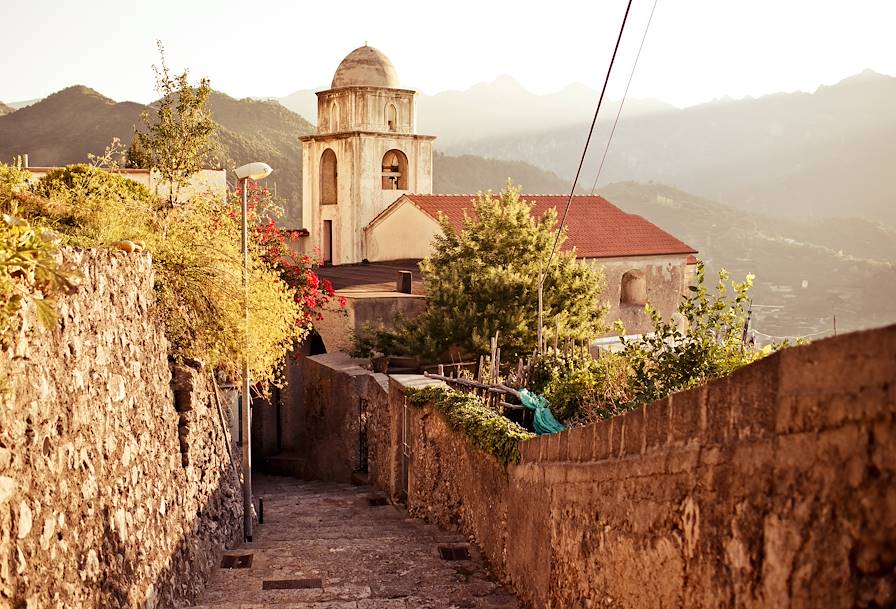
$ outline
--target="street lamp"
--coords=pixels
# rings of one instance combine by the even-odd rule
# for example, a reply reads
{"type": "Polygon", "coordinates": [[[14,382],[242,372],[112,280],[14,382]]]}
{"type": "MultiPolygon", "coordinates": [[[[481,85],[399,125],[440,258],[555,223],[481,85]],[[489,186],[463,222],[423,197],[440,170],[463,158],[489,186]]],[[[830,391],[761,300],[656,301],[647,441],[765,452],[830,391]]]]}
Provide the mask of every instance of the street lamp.
{"type": "Polygon", "coordinates": [[[248,324],[249,320],[248,305],[249,266],[248,249],[248,228],[247,224],[248,206],[248,180],[258,181],[268,176],[273,170],[268,164],[260,162],[252,162],[235,169],[236,176],[242,185],[242,204],[241,217],[243,268],[243,306],[245,351],[242,364],[242,375],[240,425],[242,441],[241,451],[242,455],[243,483],[244,537],[247,542],[252,542],[252,508],[251,467],[251,435],[250,406],[248,362],[248,324]]]}

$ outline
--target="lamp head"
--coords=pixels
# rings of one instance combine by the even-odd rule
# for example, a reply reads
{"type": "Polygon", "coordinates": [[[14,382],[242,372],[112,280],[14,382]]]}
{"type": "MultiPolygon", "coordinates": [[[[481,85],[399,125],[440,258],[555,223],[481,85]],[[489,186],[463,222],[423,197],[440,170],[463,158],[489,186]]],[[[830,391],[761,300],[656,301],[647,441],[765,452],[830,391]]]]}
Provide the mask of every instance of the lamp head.
{"type": "Polygon", "coordinates": [[[261,162],[253,162],[241,166],[236,169],[235,173],[238,179],[242,180],[247,178],[256,181],[260,180],[271,174],[273,170],[268,164],[261,162]]]}

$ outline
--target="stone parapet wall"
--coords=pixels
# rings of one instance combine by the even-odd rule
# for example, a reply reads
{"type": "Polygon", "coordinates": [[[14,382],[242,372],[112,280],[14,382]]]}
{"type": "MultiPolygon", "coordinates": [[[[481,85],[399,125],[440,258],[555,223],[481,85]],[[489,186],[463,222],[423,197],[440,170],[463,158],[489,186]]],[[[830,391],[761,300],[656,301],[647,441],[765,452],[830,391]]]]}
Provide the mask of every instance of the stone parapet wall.
{"type": "MultiPolygon", "coordinates": [[[[474,536],[493,567],[530,607],[707,607],[896,607],[896,325],[883,329],[847,335],[783,351],[725,378],[597,424],[530,441],[521,446],[522,462],[507,469],[474,448],[430,408],[409,410],[408,508],[415,515],[474,536]]],[[[393,379],[392,400],[402,400],[402,384],[393,379]]],[[[395,496],[402,494],[394,486],[385,488],[395,496]]]]}
{"type": "Polygon", "coordinates": [[[0,352],[0,515],[0,608],[101,607],[175,607],[192,601],[225,547],[240,537],[242,514],[238,475],[228,455],[232,443],[221,422],[229,416],[224,403],[219,406],[208,372],[185,366],[168,367],[167,342],[153,306],[153,273],[150,255],[69,249],[64,256],[85,274],[82,289],[58,302],[58,321],[51,330],[35,326],[33,311],[25,311],[23,328],[0,352]]]}

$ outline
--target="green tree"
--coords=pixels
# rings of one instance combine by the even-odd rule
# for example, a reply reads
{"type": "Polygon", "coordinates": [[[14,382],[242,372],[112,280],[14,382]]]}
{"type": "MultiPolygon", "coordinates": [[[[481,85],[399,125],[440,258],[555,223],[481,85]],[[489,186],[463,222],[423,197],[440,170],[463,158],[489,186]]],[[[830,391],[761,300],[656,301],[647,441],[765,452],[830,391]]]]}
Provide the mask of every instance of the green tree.
{"type": "Polygon", "coordinates": [[[217,154],[216,125],[205,105],[211,93],[209,79],[202,79],[195,88],[189,82],[187,69],[179,75],[173,75],[166,64],[163,45],[158,43],[161,59],[160,66],[153,66],[156,82],[156,90],[161,96],[154,108],[154,117],[147,109],[140,115],[145,127],[145,131],[136,130],[127,154],[127,166],[154,169],[158,171],[169,186],[169,206],[176,201],[180,188],[189,182],[190,177],[210,162],[217,154]]]}
{"type": "Polygon", "coordinates": [[[403,337],[408,347],[425,356],[438,357],[453,349],[469,356],[488,351],[490,338],[499,332],[502,357],[514,358],[533,352],[537,343],[537,312],[539,275],[544,272],[544,318],[552,326],[556,323],[561,337],[581,340],[593,338],[602,326],[605,310],[598,301],[605,284],[602,273],[590,265],[577,261],[573,251],[556,254],[548,267],[548,260],[556,232],[557,213],[551,209],[538,219],[532,215],[533,204],[520,199],[520,191],[509,181],[499,194],[480,194],[473,203],[472,213],[465,218],[461,232],[457,234],[446,217],[440,219],[442,234],[436,237],[433,254],[420,264],[427,287],[427,307],[421,315],[406,326],[403,337]]]}

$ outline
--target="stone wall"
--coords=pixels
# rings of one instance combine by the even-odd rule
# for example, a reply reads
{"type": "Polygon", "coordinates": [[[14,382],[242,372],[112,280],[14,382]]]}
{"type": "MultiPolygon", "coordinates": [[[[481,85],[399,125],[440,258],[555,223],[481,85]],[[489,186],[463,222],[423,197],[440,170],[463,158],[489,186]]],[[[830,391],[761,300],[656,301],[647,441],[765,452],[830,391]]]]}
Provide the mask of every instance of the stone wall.
{"type": "MultiPolygon", "coordinates": [[[[606,281],[606,288],[600,297],[609,307],[606,318],[609,324],[617,320],[624,322],[626,334],[639,334],[653,331],[653,324],[644,310],[644,303],[636,304],[626,304],[621,302],[622,284],[623,275],[631,270],[643,273],[646,287],[646,301],[666,319],[675,319],[682,316],[676,312],[682,296],[694,279],[690,273],[686,254],[672,256],[645,256],[611,259],[590,259],[589,262],[603,271],[606,281]]],[[[615,336],[612,332],[606,336],[615,336]]]]}
{"type": "MultiPolygon", "coordinates": [[[[410,451],[406,489],[410,513],[474,536],[496,572],[509,582],[528,606],[564,608],[731,607],[896,607],[896,325],[883,329],[847,335],[783,351],[725,378],[597,424],[530,441],[521,446],[522,462],[507,469],[475,449],[430,408],[407,410],[410,451]]],[[[405,485],[394,443],[404,422],[402,389],[409,379],[391,379],[389,410],[373,420],[391,427],[372,434],[371,453],[395,455],[390,470],[378,474],[375,481],[397,498],[405,485]]]]}
{"type": "Polygon", "coordinates": [[[359,438],[364,411],[369,411],[371,403],[384,404],[386,375],[375,374],[360,366],[362,360],[355,360],[343,353],[329,353],[304,358],[303,365],[304,396],[302,413],[293,419],[298,426],[297,433],[297,459],[289,473],[304,478],[343,481],[351,480],[352,474],[361,468],[361,460],[359,438]]]}
{"type": "Polygon", "coordinates": [[[230,414],[218,406],[208,372],[185,366],[169,367],[166,340],[153,308],[153,273],[149,255],[128,255],[106,251],[67,251],[65,256],[85,274],[84,285],[76,294],[61,299],[57,324],[49,330],[34,326],[33,312],[26,312],[23,328],[0,352],[0,372],[5,388],[0,397],[0,607],[174,607],[187,603],[201,590],[223,547],[240,538],[242,514],[238,475],[227,454],[232,444],[222,422],[230,414]]]}

